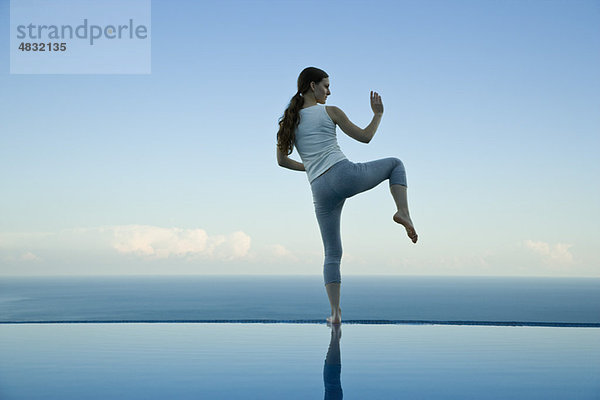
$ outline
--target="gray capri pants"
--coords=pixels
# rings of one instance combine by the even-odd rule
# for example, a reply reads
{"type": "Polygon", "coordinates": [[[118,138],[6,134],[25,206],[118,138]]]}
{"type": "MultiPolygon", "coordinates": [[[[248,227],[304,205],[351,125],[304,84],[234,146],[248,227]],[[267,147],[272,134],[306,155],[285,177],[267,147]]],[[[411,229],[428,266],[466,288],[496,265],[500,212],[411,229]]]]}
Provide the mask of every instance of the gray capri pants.
{"type": "Polygon", "coordinates": [[[355,195],[373,188],[385,180],[389,178],[389,185],[397,184],[407,186],[405,169],[401,159],[391,157],[363,163],[354,163],[346,159],[338,162],[331,167],[328,171],[311,181],[311,188],[315,210],[323,242],[325,258],[323,271],[325,284],[336,282],[341,282],[340,265],[342,250],[340,227],[341,212],[346,199],[355,195]]]}

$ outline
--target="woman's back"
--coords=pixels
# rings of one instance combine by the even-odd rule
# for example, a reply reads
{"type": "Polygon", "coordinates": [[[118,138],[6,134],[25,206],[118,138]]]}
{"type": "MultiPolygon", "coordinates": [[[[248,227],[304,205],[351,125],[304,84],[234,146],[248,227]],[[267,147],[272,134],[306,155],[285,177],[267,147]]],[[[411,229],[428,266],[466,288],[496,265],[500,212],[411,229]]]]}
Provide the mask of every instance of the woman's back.
{"type": "Polygon", "coordinates": [[[309,182],[311,182],[337,162],[347,159],[338,145],[336,133],[336,126],[327,113],[325,106],[318,104],[300,110],[300,121],[295,130],[295,139],[294,144],[302,160],[306,170],[309,182]]]}

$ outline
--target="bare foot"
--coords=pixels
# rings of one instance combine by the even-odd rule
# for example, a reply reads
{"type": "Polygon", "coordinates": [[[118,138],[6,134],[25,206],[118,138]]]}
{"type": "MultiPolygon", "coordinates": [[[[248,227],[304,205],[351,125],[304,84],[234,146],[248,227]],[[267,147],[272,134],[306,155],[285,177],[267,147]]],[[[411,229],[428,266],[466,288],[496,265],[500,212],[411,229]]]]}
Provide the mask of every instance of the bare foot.
{"type": "Polygon", "coordinates": [[[418,239],[418,236],[415,230],[412,222],[410,218],[407,214],[402,213],[398,211],[394,214],[393,219],[395,222],[400,224],[404,226],[410,239],[411,239],[413,243],[416,243],[418,239]]]}
{"type": "Polygon", "coordinates": [[[341,322],[341,310],[342,309],[338,308],[338,311],[330,316],[326,318],[327,324],[340,324],[341,322]]]}

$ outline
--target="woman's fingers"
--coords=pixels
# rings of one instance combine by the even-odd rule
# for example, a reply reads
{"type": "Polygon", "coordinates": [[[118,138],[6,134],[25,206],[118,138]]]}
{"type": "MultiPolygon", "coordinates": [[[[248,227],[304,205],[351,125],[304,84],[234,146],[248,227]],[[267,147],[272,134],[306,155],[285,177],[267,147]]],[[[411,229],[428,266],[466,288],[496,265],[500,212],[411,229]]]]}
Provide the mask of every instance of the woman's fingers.
{"type": "Polygon", "coordinates": [[[377,92],[371,91],[370,97],[372,102],[381,102],[381,97],[377,92]]]}
{"type": "Polygon", "coordinates": [[[373,112],[378,113],[383,113],[383,106],[382,102],[381,97],[377,92],[371,91],[370,96],[371,104],[373,112]]]}

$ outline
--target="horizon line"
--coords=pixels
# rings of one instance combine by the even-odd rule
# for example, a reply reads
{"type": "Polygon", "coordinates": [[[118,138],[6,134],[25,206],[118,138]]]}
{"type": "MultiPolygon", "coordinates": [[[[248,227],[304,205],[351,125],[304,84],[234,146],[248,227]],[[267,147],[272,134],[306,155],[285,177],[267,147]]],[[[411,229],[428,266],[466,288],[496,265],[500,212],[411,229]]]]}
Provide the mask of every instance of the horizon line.
{"type": "MultiPolygon", "coordinates": [[[[270,273],[229,273],[225,274],[205,273],[159,273],[155,274],[145,273],[139,273],[117,274],[112,273],[110,274],[48,274],[24,275],[0,274],[0,279],[5,278],[71,277],[191,277],[266,277],[270,276],[275,277],[318,277],[322,278],[322,274],[299,274],[291,273],[287,274],[283,273],[274,274],[270,273]]],[[[580,275],[471,275],[455,275],[433,274],[429,275],[411,274],[356,274],[348,273],[344,277],[446,277],[451,278],[455,277],[460,278],[584,278],[599,279],[600,276],[580,275]]]]}
{"type": "MultiPolygon", "coordinates": [[[[41,320],[33,321],[0,321],[0,325],[45,324],[107,324],[176,323],[231,324],[327,324],[326,320],[304,319],[287,320],[269,319],[231,319],[217,320],[213,319],[199,320],[187,320],[184,319],[180,320],[73,320],[51,320],[45,321],[41,320]]],[[[342,322],[342,324],[362,325],[455,325],[488,326],[558,327],[600,328],[600,323],[545,322],[527,321],[463,321],[459,320],[455,321],[419,320],[369,320],[361,319],[359,320],[347,320],[342,322]]]]}

